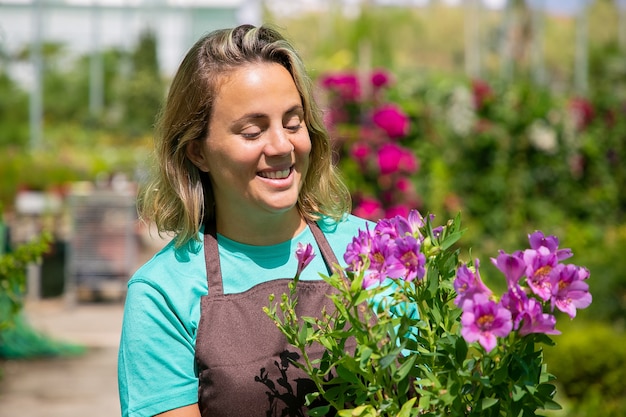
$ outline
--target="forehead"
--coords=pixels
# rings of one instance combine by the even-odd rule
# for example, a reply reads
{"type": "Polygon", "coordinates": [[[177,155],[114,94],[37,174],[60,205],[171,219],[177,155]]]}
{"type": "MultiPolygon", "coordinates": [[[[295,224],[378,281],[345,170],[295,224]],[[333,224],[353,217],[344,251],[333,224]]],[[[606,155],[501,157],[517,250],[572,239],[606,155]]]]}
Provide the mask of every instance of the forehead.
{"type": "Polygon", "coordinates": [[[265,109],[269,106],[284,104],[285,106],[302,105],[300,94],[291,74],[284,66],[276,63],[261,62],[248,64],[236,68],[224,74],[217,86],[214,103],[214,113],[218,113],[226,107],[231,111],[238,109],[253,109],[260,111],[265,109]]]}

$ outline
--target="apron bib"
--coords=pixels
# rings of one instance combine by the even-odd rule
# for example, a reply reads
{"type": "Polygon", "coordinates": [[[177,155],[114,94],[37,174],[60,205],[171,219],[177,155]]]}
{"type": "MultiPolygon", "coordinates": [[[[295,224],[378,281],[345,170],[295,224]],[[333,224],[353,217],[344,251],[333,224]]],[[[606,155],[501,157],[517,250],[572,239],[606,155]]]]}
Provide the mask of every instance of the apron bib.
{"type": "MultiPolygon", "coordinates": [[[[209,294],[201,297],[201,315],[196,338],[196,361],[199,377],[199,392],[198,403],[202,417],[274,417],[306,416],[305,395],[316,390],[314,383],[290,361],[299,359],[300,353],[286,339],[274,323],[263,311],[263,307],[269,305],[269,295],[273,293],[277,299],[284,293],[289,293],[288,284],[293,278],[278,279],[260,284],[242,293],[224,295],[215,226],[205,228],[204,242],[209,294]]],[[[335,311],[328,294],[333,290],[324,280],[314,281],[299,281],[297,287],[298,301],[296,311],[299,316],[319,316],[324,307],[329,312],[335,311]]],[[[329,272],[337,260],[327,240],[317,224],[312,221],[309,226],[319,247],[329,272]]],[[[314,344],[308,352],[314,360],[323,354],[323,347],[314,344]]]]}

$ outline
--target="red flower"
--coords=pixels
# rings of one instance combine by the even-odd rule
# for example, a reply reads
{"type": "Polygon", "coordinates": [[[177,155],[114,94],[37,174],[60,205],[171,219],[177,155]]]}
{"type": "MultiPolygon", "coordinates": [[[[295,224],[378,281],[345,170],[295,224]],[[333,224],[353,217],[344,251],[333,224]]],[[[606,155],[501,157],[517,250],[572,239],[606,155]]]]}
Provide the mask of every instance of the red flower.
{"type": "Polygon", "coordinates": [[[482,80],[472,80],[472,88],[474,103],[474,107],[477,111],[484,107],[487,103],[493,99],[494,95],[493,91],[490,85],[486,82],[482,80]]]}
{"type": "Polygon", "coordinates": [[[577,130],[582,130],[589,126],[589,124],[594,120],[595,112],[591,102],[586,99],[580,97],[576,97],[571,100],[569,104],[569,108],[570,114],[574,120],[575,125],[577,130]]]}

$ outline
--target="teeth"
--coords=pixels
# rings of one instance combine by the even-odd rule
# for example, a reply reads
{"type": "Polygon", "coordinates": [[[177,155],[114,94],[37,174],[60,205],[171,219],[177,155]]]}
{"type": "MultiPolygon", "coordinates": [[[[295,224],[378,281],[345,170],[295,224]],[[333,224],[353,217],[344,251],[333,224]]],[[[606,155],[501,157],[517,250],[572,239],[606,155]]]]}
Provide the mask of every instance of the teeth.
{"type": "Polygon", "coordinates": [[[288,177],[290,172],[290,169],[286,169],[281,171],[263,172],[259,173],[259,175],[265,178],[274,179],[282,179],[288,177]]]}

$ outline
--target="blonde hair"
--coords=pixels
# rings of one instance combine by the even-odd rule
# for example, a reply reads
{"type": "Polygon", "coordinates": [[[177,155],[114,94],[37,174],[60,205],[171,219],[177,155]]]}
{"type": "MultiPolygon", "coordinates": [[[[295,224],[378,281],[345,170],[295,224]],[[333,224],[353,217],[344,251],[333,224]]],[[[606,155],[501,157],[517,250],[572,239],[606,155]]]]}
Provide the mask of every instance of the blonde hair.
{"type": "Polygon", "coordinates": [[[155,138],[155,167],[152,178],[140,191],[139,202],[139,212],[142,219],[155,222],[159,233],[175,233],[177,246],[183,245],[191,239],[197,238],[201,223],[214,218],[214,199],[208,174],[199,170],[186,156],[186,147],[195,140],[202,140],[206,137],[216,95],[223,76],[234,69],[246,64],[265,62],[278,63],[289,71],[300,94],[304,109],[304,117],[311,141],[310,165],[297,202],[297,207],[304,218],[314,221],[325,215],[339,221],[351,208],[350,195],[333,164],[330,140],[321,112],[313,97],[313,85],[297,52],[279,32],[267,26],[242,25],[232,29],[223,29],[212,32],[199,39],[187,53],[172,81],[166,101],[159,116],[155,138]]]}

